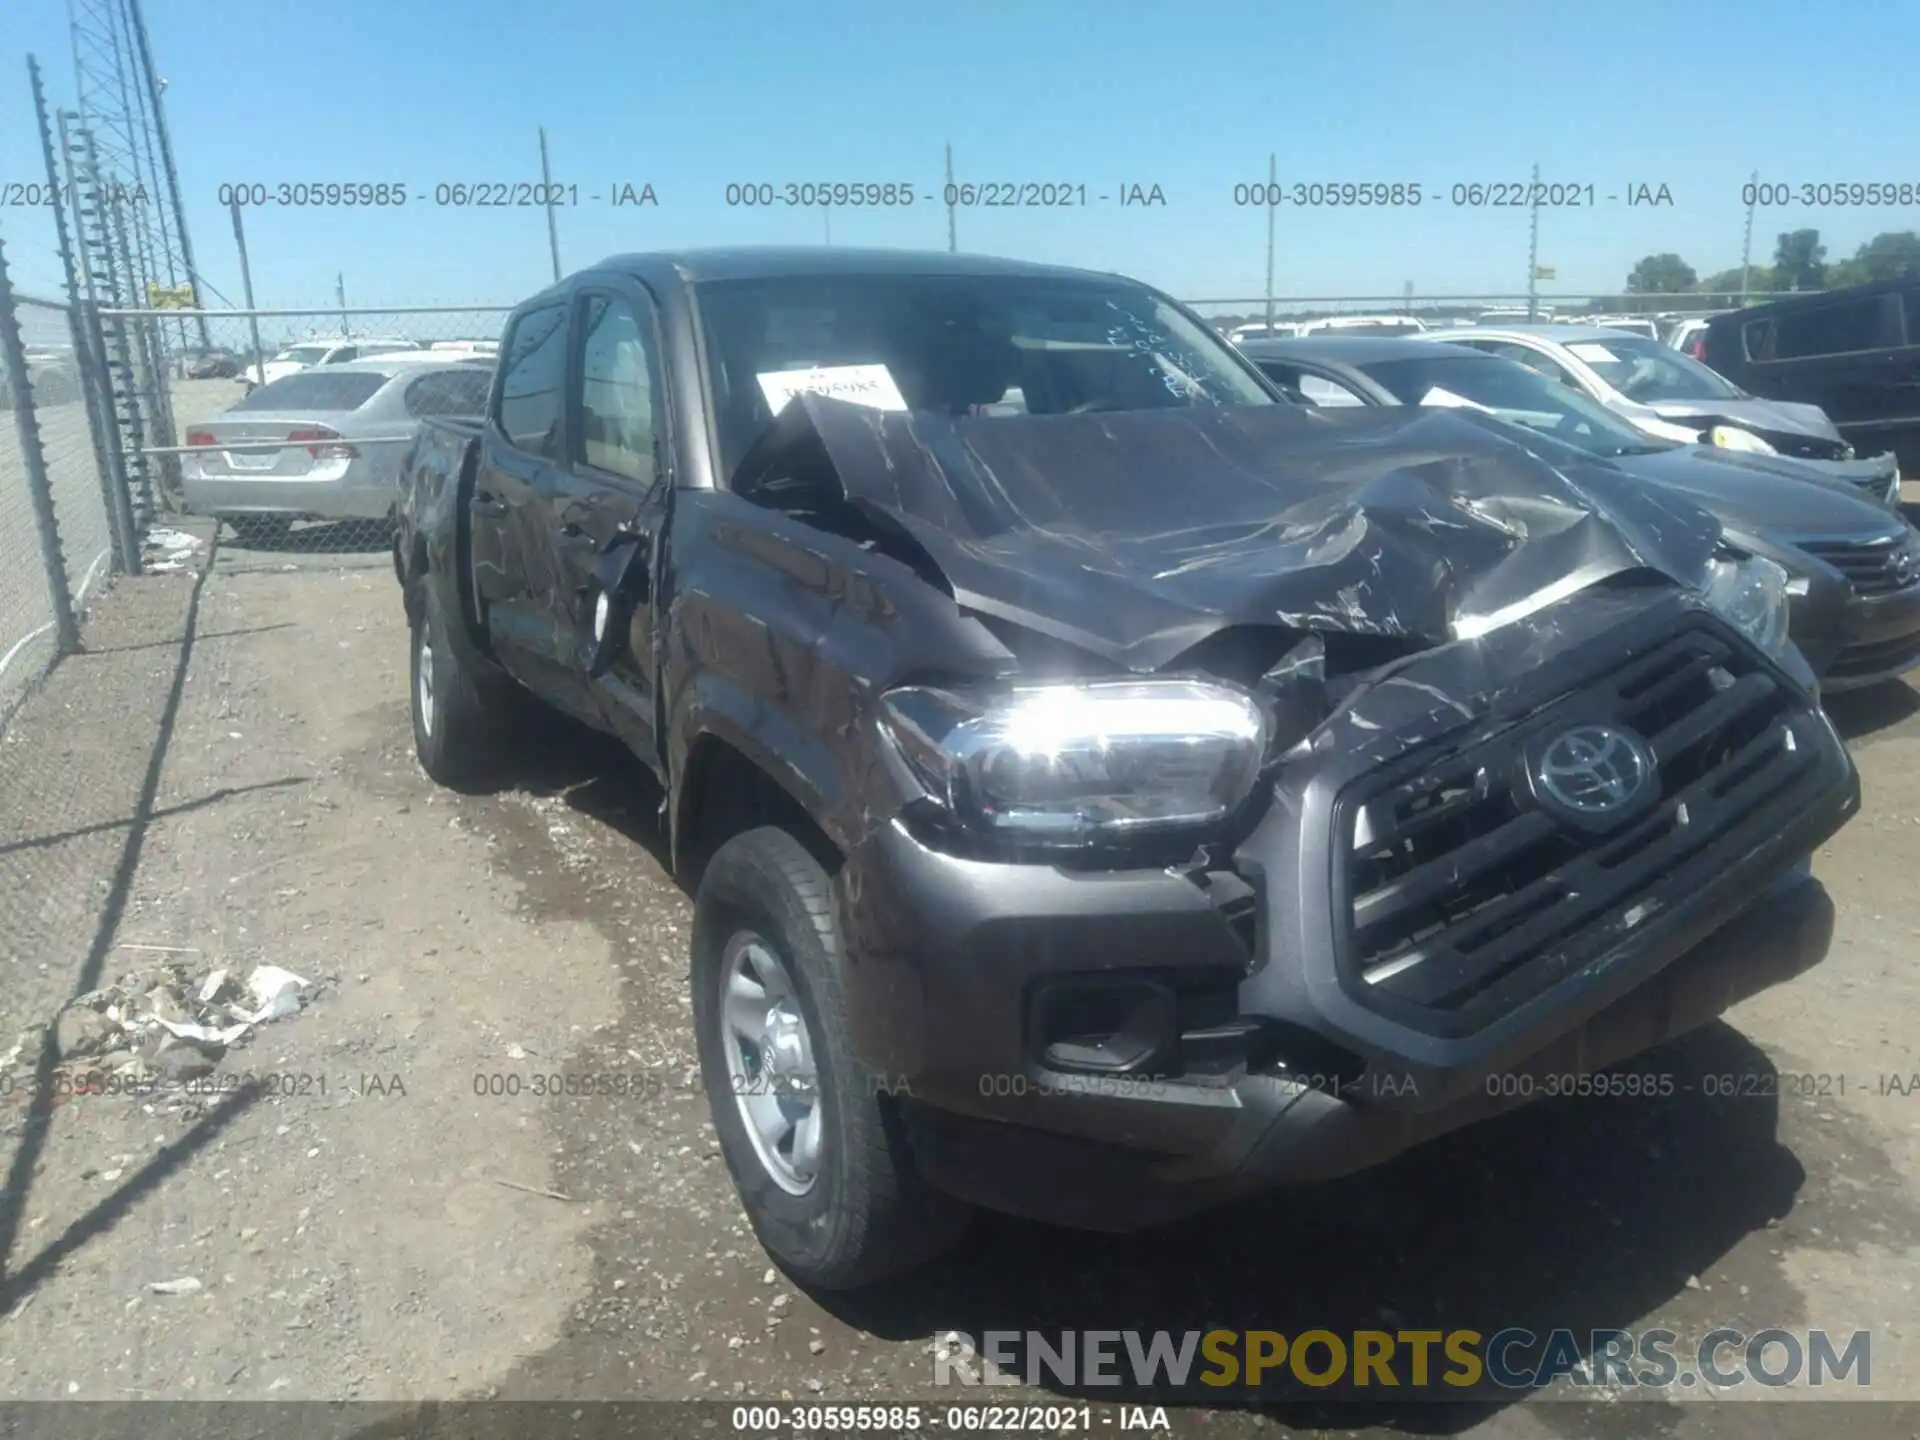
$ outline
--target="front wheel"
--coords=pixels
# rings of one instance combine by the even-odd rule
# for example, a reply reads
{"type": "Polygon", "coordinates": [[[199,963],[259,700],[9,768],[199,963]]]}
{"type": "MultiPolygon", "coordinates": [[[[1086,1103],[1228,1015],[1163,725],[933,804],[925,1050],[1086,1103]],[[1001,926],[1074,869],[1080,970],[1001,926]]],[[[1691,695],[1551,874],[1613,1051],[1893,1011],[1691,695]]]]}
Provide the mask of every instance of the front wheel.
{"type": "Polygon", "coordinates": [[[825,1290],[853,1290],[914,1268],[955,1244],[966,1226],[967,1207],[929,1187],[918,1174],[880,1082],[853,1057],[841,981],[841,949],[829,876],[793,834],[771,827],[746,832],[725,844],[706,867],[695,902],[692,977],[696,1034],[703,1080],[721,1147],[754,1231],[775,1261],[798,1281],[825,1290]]]}
{"type": "Polygon", "coordinates": [[[411,632],[411,707],[416,752],[424,770],[437,783],[458,788],[485,777],[499,766],[503,754],[510,715],[509,699],[498,680],[471,673],[449,631],[449,625],[434,586],[428,582],[416,610],[411,632]]]}

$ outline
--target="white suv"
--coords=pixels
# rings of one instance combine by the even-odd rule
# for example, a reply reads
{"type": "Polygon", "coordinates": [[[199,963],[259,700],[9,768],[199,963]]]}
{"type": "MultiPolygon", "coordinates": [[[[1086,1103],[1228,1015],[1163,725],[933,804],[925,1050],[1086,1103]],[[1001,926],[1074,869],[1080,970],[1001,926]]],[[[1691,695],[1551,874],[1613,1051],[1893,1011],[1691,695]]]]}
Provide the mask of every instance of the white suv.
{"type": "Polygon", "coordinates": [[[422,348],[417,342],[403,339],[369,337],[367,338],[305,341],[286,347],[262,367],[261,383],[269,383],[315,365],[339,364],[401,351],[415,351],[422,348]]]}

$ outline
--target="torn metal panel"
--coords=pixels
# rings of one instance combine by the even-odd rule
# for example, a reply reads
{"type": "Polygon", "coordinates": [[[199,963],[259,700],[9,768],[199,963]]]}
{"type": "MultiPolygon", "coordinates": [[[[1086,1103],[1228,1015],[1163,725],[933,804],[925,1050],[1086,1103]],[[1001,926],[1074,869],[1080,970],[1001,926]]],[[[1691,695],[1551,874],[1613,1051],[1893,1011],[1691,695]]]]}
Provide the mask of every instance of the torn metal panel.
{"type": "Polygon", "coordinates": [[[807,394],[796,399],[742,467],[735,488],[774,503],[803,454],[826,462],[841,497],[878,525],[897,527],[934,561],[963,606],[1060,638],[1139,671],[1156,669],[1217,630],[1240,624],[1406,637],[1438,644],[1483,631],[1609,576],[1645,568],[1693,585],[1719,539],[1717,521],[1601,465],[1547,463],[1478,415],[1410,409],[1315,413],[1288,407],[1201,407],[1109,414],[951,419],[920,412],[887,413],[807,394]]]}

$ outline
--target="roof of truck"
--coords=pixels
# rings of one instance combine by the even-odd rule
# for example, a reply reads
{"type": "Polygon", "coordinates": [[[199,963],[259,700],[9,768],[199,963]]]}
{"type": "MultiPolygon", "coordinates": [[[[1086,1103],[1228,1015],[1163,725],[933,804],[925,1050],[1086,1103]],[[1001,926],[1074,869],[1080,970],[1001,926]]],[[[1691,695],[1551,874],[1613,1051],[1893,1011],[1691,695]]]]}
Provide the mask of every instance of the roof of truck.
{"type": "Polygon", "coordinates": [[[591,268],[601,271],[614,270],[642,276],[670,267],[690,281],[761,279],[809,275],[1020,275],[1093,278],[1107,278],[1098,272],[995,257],[930,250],[828,246],[770,246],[766,247],[726,247],[622,254],[608,257],[591,268]]]}

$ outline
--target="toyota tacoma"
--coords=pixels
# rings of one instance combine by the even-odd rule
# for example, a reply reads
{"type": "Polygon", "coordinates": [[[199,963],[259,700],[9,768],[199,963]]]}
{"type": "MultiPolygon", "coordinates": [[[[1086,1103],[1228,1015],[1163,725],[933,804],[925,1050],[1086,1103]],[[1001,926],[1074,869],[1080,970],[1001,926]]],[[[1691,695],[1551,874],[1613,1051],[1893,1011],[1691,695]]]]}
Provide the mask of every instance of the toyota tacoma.
{"type": "Polygon", "coordinates": [[[436,782],[482,784],[508,762],[529,697],[620,738],[658,777],[671,866],[695,898],[690,970],[698,1056],[721,1148],[761,1243],[798,1280],[846,1289],[906,1270],[952,1244],[974,1206],[1119,1232],[1259,1190],[1354,1172],[1535,1094],[1532,1077],[1587,1075],[1661,1043],[1824,957],[1834,917],[1808,857],[1858,809],[1858,778],[1787,630],[1786,575],[1684,500],[1574,455],[1549,463],[1497,418],[1462,410],[1301,408],[1178,302],[1128,278],[971,257],[835,248],[646,254],[609,259],[530,298],[509,317],[484,419],[428,421],[408,455],[393,556],[411,627],[414,742],[436,782]]]}

